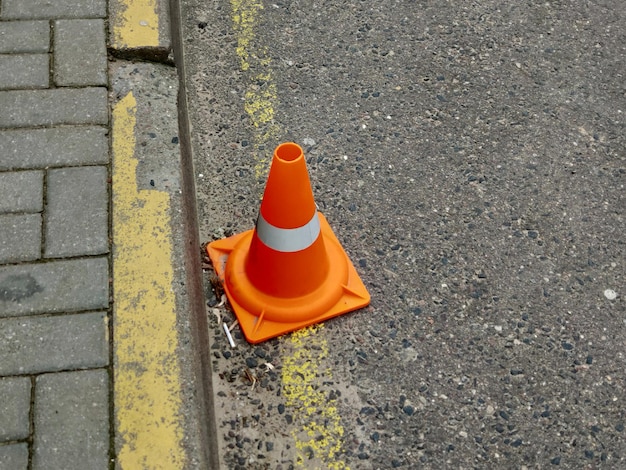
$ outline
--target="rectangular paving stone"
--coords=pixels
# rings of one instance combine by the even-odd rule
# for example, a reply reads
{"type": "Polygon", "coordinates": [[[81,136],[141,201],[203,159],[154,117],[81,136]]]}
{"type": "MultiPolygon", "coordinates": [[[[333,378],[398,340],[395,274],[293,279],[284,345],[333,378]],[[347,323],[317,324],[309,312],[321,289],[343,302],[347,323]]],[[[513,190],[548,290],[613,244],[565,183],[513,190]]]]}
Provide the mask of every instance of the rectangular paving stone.
{"type": "Polygon", "coordinates": [[[106,16],[106,0],[2,0],[2,9],[0,12],[0,18],[5,19],[45,19],[68,18],[102,18],[106,16]]]}
{"type": "Polygon", "coordinates": [[[34,260],[41,257],[41,214],[0,214],[0,263],[7,263],[34,260]]]}
{"type": "Polygon", "coordinates": [[[71,369],[81,369],[101,367],[108,365],[107,319],[105,312],[57,315],[48,317],[39,315],[35,316],[11,318],[0,318],[0,375],[33,374],[71,369]]]}
{"type": "Polygon", "coordinates": [[[30,422],[29,418],[31,395],[31,380],[27,377],[8,377],[4,378],[0,378],[0,412],[0,442],[15,441],[28,438],[30,430],[30,422]]]}
{"type": "Polygon", "coordinates": [[[0,91],[0,127],[8,128],[46,126],[66,124],[108,124],[108,114],[107,89],[103,87],[90,87],[88,88],[63,88],[39,90],[20,90],[0,91]]]}
{"type": "Polygon", "coordinates": [[[109,438],[108,401],[109,378],[106,370],[89,370],[43,375],[37,378],[35,389],[33,455],[32,470],[62,469],[66,470],[105,469],[109,468],[109,438]]]}
{"type": "Polygon", "coordinates": [[[49,58],[48,54],[0,54],[0,90],[35,88],[47,88],[49,85],[49,58]]]}
{"type": "Polygon", "coordinates": [[[73,311],[107,309],[109,302],[109,274],[108,261],[106,257],[52,261],[51,262],[0,266],[0,318],[21,315],[51,312],[68,312],[73,311]]]}
{"type": "Polygon", "coordinates": [[[18,172],[0,172],[0,213],[23,212],[41,212],[43,205],[43,171],[20,171],[18,172]]]}
{"type": "Polygon", "coordinates": [[[26,443],[15,443],[17,444],[0,445],[0,469],[5,470],[28,470],[28,447],[26,443]]]}
{"type": "Polygon", "coordinates": [[[5,170],[62,166],[98,164],[107,164],[109,159],[108,150],[107,128],[87,126],[85,127],[67,127],[44,129],[22,129],[0,130],[0,170],[5,170]]]}
{"type": "Polygon", "coordinates": [[[0,21],[0,53],[48,53],[50,45],[50,26],[48,21],[0,21]]]}
{"type": "Polygon", "coordinates": [[[103,166],[90,166],[49,170],[47,184],[47,203],[45,213],[45,249],[44,253],[46,257],[65,257],[83,255],[103,254],[108,252],[108,213],[107,168],[103,166]]]}
{"type": "Polygon", "coordinates": [[[56,20],[54,30],[54,80],[57,86],[94,86],[107,84],[107,56],[104,23],[103,19],[74,19],[70,20],[56,20]]]}

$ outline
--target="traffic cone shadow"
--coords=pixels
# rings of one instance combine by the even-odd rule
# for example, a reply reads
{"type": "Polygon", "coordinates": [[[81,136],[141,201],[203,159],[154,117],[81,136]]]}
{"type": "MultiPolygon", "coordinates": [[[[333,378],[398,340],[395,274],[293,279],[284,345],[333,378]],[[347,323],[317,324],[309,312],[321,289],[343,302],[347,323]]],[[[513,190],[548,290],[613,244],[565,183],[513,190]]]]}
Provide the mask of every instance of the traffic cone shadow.
{"type": "Polygon", "coordinates": [[[294,143],[282,143],[275,151],[255,229],[207,244],[207,251],[247,340],[251,343],[258,343],[366,306],[370,303],[370,296],[355,269],[324,216],[316,208],[302,148],[294,143]]]}

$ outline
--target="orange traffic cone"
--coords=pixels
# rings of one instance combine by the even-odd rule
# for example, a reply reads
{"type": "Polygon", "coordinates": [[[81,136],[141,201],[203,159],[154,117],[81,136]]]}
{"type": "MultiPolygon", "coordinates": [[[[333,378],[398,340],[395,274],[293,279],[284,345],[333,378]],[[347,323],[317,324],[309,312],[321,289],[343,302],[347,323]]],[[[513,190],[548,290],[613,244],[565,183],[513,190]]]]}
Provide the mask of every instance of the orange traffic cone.
{"type": "Polygon", "coordinates": [[[207,244],[207,251],[247,340],[251,343],[257,343],[328,319],[368,305],[371,297],[325,218],[316,210],[302,148],[294,143],[284,143],[276,147],[255,229],[207,244]]]}

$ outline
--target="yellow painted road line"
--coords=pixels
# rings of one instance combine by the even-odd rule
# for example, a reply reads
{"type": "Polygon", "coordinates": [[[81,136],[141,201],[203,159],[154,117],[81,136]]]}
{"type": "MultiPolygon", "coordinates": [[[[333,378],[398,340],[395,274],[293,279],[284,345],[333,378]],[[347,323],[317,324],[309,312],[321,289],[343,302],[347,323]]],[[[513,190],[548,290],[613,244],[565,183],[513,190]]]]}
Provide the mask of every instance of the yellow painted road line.
{"type": "Polygon", "coordinates": [[[113,15],[111,19],[112,23],[114,43],[112,46],[116,49],[122,49],[146,47],[154,47],[159,45],[159,23],[156,0],[119,0],[122,8],[117,15],[113,15]]]}
{"type": "Polygon", "coordinates": [[[172,237],[169,216],[170,198],[167,193],[156,190],[137,190],[135,147],[136,101],[131,91],[113,107],[112,115],[113,267],[113,294],[114,399],[117,457],[117,468],[124,470],[147,469],[183,469],[186,461],[186,455],[182,445],[181,388],[180,369],[176,352],[178,343],[176,324],[175,296],[173,292],[172,237]]]}
{"type": "MultiPolygon", "coordinates": [[[[302,423],[301,427],[294,430],[292,434],[297,452],[296,464],[301,467],[315,468],[313,462],[317,462],[319,468],[335,470],[349,469],[341,457],[344,433],[339,412],[329,401],[324,392],[314,387],[324,360],[328,354],[328,345],[318,333],[324,325],[318,325],[294,333],[287,339],[288,347],[296,350],[283,362],[282,387],[287,406],[293,409],[295,423],[302,423]],[[309,459],[311,452],[315,456],[313,461],[309,459]]],[[[253,155],[256,179],[264,179],[269,169],[272,149],[268,146],[281,135],[282,130],[275,120],[275,110],[279,102],[276,84],[272,79],[271,58],[264,47],[259,47],[256,40],[256,31],[259,15],[263,8],[262,0],[230,0],[233,29],[237,36],[237,53],[242,71],[248,79],[248,86],[244,98],[244,108],[252,125],[254,134],[253,155]]],[[[331,374],[329,369],[325,375],[329,381],[331,374]]]]}
{"type": "Polygon", "coordinates": [[[241,70],[248,75],[248,86],[245,95],[244,108],[253,126],[253,155],[256,179],[264,179],[268,172],[271,154],[272,149],[268,149],[268,144],[280,135],[280,127],[274,122],[275,108],[278,102],[277,89],[271,75],[271,60],[265,48],[258,48],[255,42],[257,22],[259,13],[263,8],[261,0],[231,0],[232,23],[237,37],[237,45],[236,52],[240,59],[241,70]]]}
{"type": "Polygon", "coordinates": [[[237,47],[236,51],[241,61],[241,69],[246,72],[250,67],[250,62],[254,56],[253,42],[255,37],[255,28],[257,20],[258,11],[264,8],[261,0],[231,0],[232,19],[234,28],[237,35],[237,47]]]}
{"type": "MultiPolygon", "coordinates": [[[[286,341],[295,351],[284,359],[281,378],[283,393],[286,401],[285,405],[293,410],[295,423],[303,423],[302,429],[297,429],[292,433],[297,451],[296,464],[300,467],[309,469],[318,468],[337,470],[349,468],[341,458],[344,431],[339,413],[324,391],[313,386],[318,382],[323,364],[328,355],[328,344],[319,334],[324,324],[320,324],[293,333],[286,341]],[[311,462],[318,462],[317,466],[311,462]]],[[[327,369],[323,372],[325,381],[332,381],[331,371],[327,369]]]]}

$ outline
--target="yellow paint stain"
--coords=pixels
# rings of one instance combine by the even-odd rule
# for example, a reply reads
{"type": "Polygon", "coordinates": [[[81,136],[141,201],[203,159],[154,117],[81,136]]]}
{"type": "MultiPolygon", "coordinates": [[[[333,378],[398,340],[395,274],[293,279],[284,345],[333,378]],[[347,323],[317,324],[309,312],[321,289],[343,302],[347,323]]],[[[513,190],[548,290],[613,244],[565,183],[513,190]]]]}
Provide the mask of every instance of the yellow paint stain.
{"type": "Polygon", "coordinates": [[[253,148],[253,155],[256,179],[264,179],[269,169],[269,163],[271,159],[271,149],[267,148],[280,135],[280,128],[275,122],[275,108],[278,102],[277,89],[271,74],[271,60],[265,47],[257,47],[255,30],[257,26],[259,13],[263,8],[261,0],[231,0],[232,22],[237,38],[236,52],[240,60],[241,70],[248,75],[248,86],[244,98],[244,109],[247,114],[254,129],[253,148]]]}
{"type": "MultiPolygon", "coordinates": [[[[284,360],[282,378],[283,392],[287,406],[293,409],[295,421],[303,425],[292,433],[297,451],[296,463],[299,467],[336,470],[349,469],[341,457],[344,431],[338,409],[329,402],[325,392],[314,387],[324,360],[328,355],[328,344],[316,334],[324,325],[318,325],[293,333],[287,340],[295,352],[284,360]],[[305,347],[305,342],[315,342],[316,348],[305,347]],[[312,462],[318,462],[318,467],[312,466],[312,462]],[[312,453],[314,460],[309,459],[312,453]]],[[[248,86],[244,98],[244,109],[253,127],[253,156],[256,179],[264,179],[268,171],[273,149],[267,148],[280,137],[282,130],[275,120],[275,110],[278,103],[277,87],[273,80],[271,70],[271,58],[264,47],[258,47],[255,39],[259,13],[264,7],[260,0],[231,0],[232,22],[237,38],[236,52],[240,60],[240,67],[248,79],[248,86]]],[[[325,375],[331,380],[331,370],[325,370],[325,375]]]]}
{"type": "Polygon", "coordinates": [[[113,210],[113,271],[114,395],[117,457],[118,467],[123,470],[148,469],[181,469],[185,467],[186,456],[182,446],[180,369],[176,353],[178,341],[176,326],[175,298],[172,288],[173,276],[169,194],[155,190],[138,190],[136,180],[137,160],[134,156],[135,148],[136,100],[130,92],[114,106],[112,113],[112,143],[113,163],[112,172],[113,210]]]}
{"type": "MultiPolygon", "coordinates": [[[[328,344],[317,334],[323,327],[323,323],[293,333],[287,341],[294,351],[283,363],[282,386],[286,406],[293,410],[295,423],[303,423],[301,428],[292,433],[297,451],[296,464],[307,469],[320,468],[339,470],[349,468],[341,458],[344,431],[339,413],[324,391],[314,386],[318,380],[323,362],[328,357],[328,344]],[[319,462],[316,468],[312,462],[319,462]]],[[[325,380],[332,381],[331,371],[328,369],[324,371],[325,380]]]]}
{"type": "Polygon", "coordinates": [[[236,50],[237,54],[240,58],[241,64],[241,68],[244,72],[250,68],[250,59],[253,52],[252,48],[255,35],[255,27],[259,10],[263,9],[263,5],[261,1],[257,0],[231,0],[232,20],[237,36],[237,46],[236,50]]]}
{"type": "MultiPolygon", "coordinates": [[[[274,104],[277,100],[276,87],[274,83],[268,82],[266,88],[261,90],[252,90],[246,92],[245,97],[244,109],[250,118],[254,127],[260,127],[273,122],[274,118],[274,104]]],[[[271,78],[269,74],[265,75],[269,81],[271,78]]]]}
{"type": "Polygon", "coordinates": [[[277,140],[281,133],[280,127],[277,124],[273,123],[262,132],[256,132],[254,136],[254,147],[255,151],[254,155],[255,165],[254,163],[255,177],[258,179],[265,179],[269,170],[272,153],[270,153],[271,149],[267,149],[270,142],[277,140]]]}
{"type": "Polygon", "coordinates": [[[149,47],[154,47],[159,45],[159,21],[157,11],[157,4],[156,0],[119,0],[121,7],[118,14],[112,16],[111,20],[113,29],[114,44],[112,46],[117,49],[149,47]]]}

